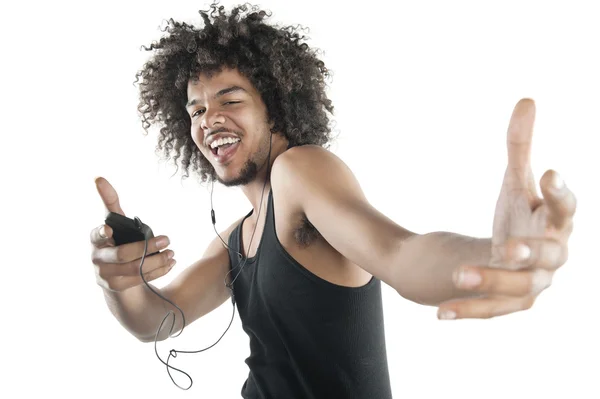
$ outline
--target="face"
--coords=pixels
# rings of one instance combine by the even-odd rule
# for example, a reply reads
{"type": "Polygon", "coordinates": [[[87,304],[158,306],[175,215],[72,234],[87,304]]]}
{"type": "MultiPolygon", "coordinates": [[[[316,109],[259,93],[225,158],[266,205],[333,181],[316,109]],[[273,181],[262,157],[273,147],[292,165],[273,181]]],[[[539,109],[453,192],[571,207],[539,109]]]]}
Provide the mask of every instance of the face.
{"type": "Polygon", "coordinates": [[[204,74],[199,74],[199,79],[188,83],[187,94],[188,100],[186,108],[191,120],[191,134],[195,143],[202,153],[209,161],[215,170],[218,181],[227,186],[245,185],[254,180],[260,168],[266,165],[271,136],[266,107],[259,94],[247,78],[241,75],[237,70],[225,69],[209,77],[204,74]]]}

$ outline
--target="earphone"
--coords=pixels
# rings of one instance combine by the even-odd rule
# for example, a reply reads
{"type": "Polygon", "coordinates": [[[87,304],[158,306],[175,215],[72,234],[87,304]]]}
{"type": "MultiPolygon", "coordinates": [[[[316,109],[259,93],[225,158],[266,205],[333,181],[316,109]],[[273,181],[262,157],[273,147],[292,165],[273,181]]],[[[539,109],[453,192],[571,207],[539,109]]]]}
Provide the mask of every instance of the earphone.
{"type": "MultiPolygon", "coordinates": [[[[227,245],[219,234],[216,229],[216,220],[212,200],[212,196],[214,185],[214,181],[213,179],[211,190],[211,217],[213,225],[215,232],[220,239],[224,246],[233,251],[237,253],[238,257],[238,261],[244,258],[244,262],[240,270],[236,275],[230,285],[226,284],[227,277],[234,269],[233,267],[227,274],[224,281],[225,286],[230,289],[231,293],[232,302],[235,306],[235,298],[233,290],[233,284],[241,272],[243,268],[246,264],[248,258],[243,256],[240,252],[234,250],[227,245]]],[[[261,200],[259,206],[259,210],[257,218],[257,222],[260,217],[260,213],[262,209],[262,205],[264,196],[264,191],[266,187],[267,182],[269,178],[271,165],[270,164],[270,159],[272,144],[272,132],[270,138],[270,143],[268,156],[267,163],[267,171],[266,175],[265,180],[261,194],[261,200]]],[[[256,223],[249,243],[247,254],[250,249],[258,223],[256,223]]]]}
{"type": "MultiPolygon", "coordinates": [[[[203,349],[194,351],[183,351],[171,349],[166,362],[161,359],[158,353],[157,347],[158,335],[164,323],[169,316],[173,314],[173,321],[169,333],[170,338],[179,337],[185,327],[185,318],[184,313],[177,305],[154,290],[146,281],[142,273],[142,267],[147,251],[148,239],[149,235],[145,234],[145,242],[144,251],[139,268],[140,275],[143,281],[152,292],[178,309],[182,316],[182,327],[179,333],[172,337],[170,335],[173,330],[175,323],[175,312],[169,311],[163,319],[158,328],[155,337],[154,345],[157,358],[167,367],[167,371],[173,383],[178,387],[184,390],[190,389],[193,384],[193,380],[190,375],[182,370],[169,365],[169,360],[171,357],[176,358],[178,353],[199,353],[209,349],[216,345],[223,337],[229,329],[233,321],[235,313],[235,297],[233,289],[233,283],[234,283],[246,264],[248,257],[244,257],[241,253],[229,247],[219,234],[216,228],[216,219],[214,210],[212,197],[214,186],[214,180],[212,180],[211,193],[211,219],[215,232],[223,244],[227,249],[237,253],[238,257],[238,261],[244,259],[242,266],[230,284],[227,284],[227,277],[235,268],[239,267],[239,261],[237,266],[231,267],[226,276],[224,282],[225,286],[230,289],[233,309],[232,317],[226,330],[215,343],[203,349]],[[171,375],[170,369],[176,370],[188,377],[190,381],[190,385],[186,388],[180,386],[176,383],[171,375]]],[[[273,131],[270,135],[269,151],[267,162],[267,170],[264,183],[261,194],[261,199],[256,223],[246,253],[249,253],[260,216],[266,185],[269,179],[271,166],[270,159],[272,144],[272,139],[273,131]]],[[[140,219],[136,217],[135,219],[137,226],[144,226],[140,219]]]]}

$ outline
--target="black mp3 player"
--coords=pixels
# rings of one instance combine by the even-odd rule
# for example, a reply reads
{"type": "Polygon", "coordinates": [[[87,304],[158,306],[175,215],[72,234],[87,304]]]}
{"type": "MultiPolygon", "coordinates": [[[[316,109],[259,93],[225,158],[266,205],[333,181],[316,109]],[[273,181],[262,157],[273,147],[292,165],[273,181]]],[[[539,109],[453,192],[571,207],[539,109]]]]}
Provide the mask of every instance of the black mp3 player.
{"type": "MultiPolygon", "coordinates": [[[[113,229],[113,238],[117,246],[124,244],[141,241],[148,240],[154,237],[152,230],[138,218],[132,219],[114,212],[110,212],[106,218],[105,223],[113,229]]],[[[150,256],[159,252],[157,251],[146,256],[150,256]]]]}

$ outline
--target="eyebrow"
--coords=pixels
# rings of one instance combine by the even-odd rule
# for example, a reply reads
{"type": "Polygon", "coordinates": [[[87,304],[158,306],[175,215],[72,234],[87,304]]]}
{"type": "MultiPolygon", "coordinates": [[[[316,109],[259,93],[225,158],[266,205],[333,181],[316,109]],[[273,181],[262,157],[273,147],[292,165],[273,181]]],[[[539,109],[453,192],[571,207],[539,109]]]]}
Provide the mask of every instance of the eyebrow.
{"type": "MultiPolygon", "coordinates": [[[[213,96],[213,99],[217,99],[217,98],[230,93],[238,91],[242,91],[247,93],[247,92],[244,88],[237,86],[233,86],[226,88],[219,91],[213,96]]],[[[195,98],[186,103],[186,108],[188,108],[191,106],[196,105],[199,101],[195,98]]]]}

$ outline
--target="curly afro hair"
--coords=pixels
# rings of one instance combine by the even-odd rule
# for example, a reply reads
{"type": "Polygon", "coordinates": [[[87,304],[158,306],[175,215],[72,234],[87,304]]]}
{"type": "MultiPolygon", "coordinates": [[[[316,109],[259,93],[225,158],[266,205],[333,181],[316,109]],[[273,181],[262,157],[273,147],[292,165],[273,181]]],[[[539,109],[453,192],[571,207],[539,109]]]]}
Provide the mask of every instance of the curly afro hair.
{"type": "Polygon", "coordinates": [[[191,120],[185,108],[188,82],[197,79],[200,73],[210,75],[219,71],[224,67],[237,70],[251,82],[260,94],[267,109],[269,121],[274,124],[272,131],[282,133],[288,139],[290,147],[311,144],[325,147],[331,139],[329,114],[333,115],[333,107],[325,92],[326,86],[325,79],[330,76],[324,62],[317,58],[318,50],[312,49],[303,41],[306,37],[298,33],[299,26],[276,27],[263,21],[272,15],[249,4],[236,6],[227,16],[223,6],[212,3],[209,10],[199,12],[205,24],[200,30],[191,25],[169,19],[162,31],[168,33],[159,40],[142,49],[155,52],[136,75],[135,83],[139,84],[140,96],[138,110],[141,115],[142,125],[146,133],[151,125],[158,122],[160,128],[157,152],[162,151],[167,159],[174,152],[173,160],[177,164],[178,159],[185,173],[183,178],[189,177],[189,168],[198,173],[201,182],[217,180],[214,168],[197,147],[191,137],[191,120]]]}

